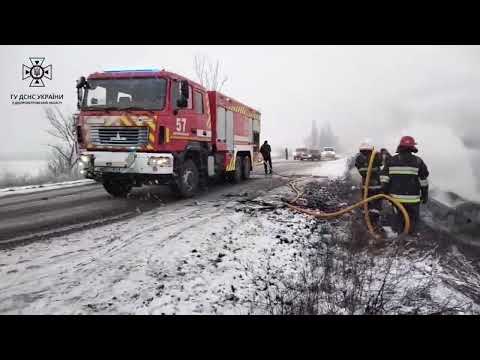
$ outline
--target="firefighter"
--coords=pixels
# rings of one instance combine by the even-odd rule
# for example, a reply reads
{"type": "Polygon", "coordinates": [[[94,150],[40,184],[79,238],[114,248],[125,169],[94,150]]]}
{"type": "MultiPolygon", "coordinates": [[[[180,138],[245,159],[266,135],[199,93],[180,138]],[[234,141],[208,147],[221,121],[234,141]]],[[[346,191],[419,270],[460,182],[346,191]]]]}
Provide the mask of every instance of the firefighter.
{"type": "Polygon", "coordinates": [[[380,155],[382,160],[382,168],[385,167],[386,164],[389,158],[390,159],[392,157],[391,155],[386,148],[382,148],[380,151],[380,155]]]}
{"type": "MultiPolygon", "coordinates": [[[[420,234],[416,233],[420,212],[420,202],[427,203],[428,199],[428,180],[429,172],[427,166],[421,158],[412,154],[418,152],[414,138],[410,136],[404,136],[401,139],[395,155],[388,160],[381,174],[381,180],[383,187],[385,193],[399,200],[408,212],[410,219],[410,234],[416,237],[420,234]]],[[[400,212],[394,208],[396,214],[395,219],[392,225],[393,230],[400,234],[403,228],[403,218],[400,212]]]]}
{"type": "MultiPolygon", "coordinates": [[[[355,162],[355,166],[362,177],[362,196],[364,188],[370,158],[373,150],[373,145],[368,141],[364,141],[359,148],[359,152],[356,157],[355,162]]],[[[380,155],[377,153],[373,161],[367,197],[370,197],[378,194],[382,192],[382,185],[380,181],[380,168],[382,164],[380,155]]],[[[384,232],[383,231],[380,225],[380,211],[382,207],[382,199],[378,199],[369,202],[368,205],[370,218],[376,231],[384,232]]]]}
{"type": "Polygon", "coordinates": [[[260,148],[260,153],[261,153],[264,160],[264,164],[265,174],[272,174],[272,167],[271,152],[271,148],[267,141],[265,140],[263,145],[260,148]],[[269,171],[266,170],[268,170],[267,166],[267,162],[269,166],[269,171]]]}

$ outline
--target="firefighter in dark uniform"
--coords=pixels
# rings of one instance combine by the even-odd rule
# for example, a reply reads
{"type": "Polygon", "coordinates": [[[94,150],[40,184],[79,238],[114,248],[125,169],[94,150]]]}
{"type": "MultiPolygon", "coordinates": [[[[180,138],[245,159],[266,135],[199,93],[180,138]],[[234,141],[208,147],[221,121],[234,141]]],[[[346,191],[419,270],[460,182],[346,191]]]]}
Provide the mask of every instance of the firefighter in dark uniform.
{"type": "MultiPolygon", "coordinates": [[[[418,236],[417,228],[420,212],[420,202],[426,203],[428,200],[428,180],[429,172],[427,166],[421,158],[412,154],[418,152],[414,138],[410,136],[405,136],[401,138],[397,151],[397,154],[391,157],[382,171],[381,177],[381,181],[383,185],[384,192],[395,198],[404,205],[409,215],[411,224],[409,233],[414,236],[418,236]]],[[[396,213],[395,220],[392,229],[398,233],[402,231],[404,224],[402,214],[394,207],[396,213]]]]}
{"type": "Polygon", "coordinates": [[[387,161],[392,157],[391,155],[386,148],[382,148],[380,151],[380,155],[382,159],[382,168],[386,165],[387,161]]]}
{"type": "Polygon", "coordinates": [[[272,167],[271,152],[271,148],[267,141],[265,141],[263,145],[260,148],[260,153],[261,153],[264,160],[264,164],[265,174],[272,174],[272,167]],[[269,166],[269,172],[266,170],[268,170],[267,166],[267,162],[269,166]]]}
{"type": "MultiPolygon", "coordinates": [[[[366,141],[359,146],[359,153],[356,157],[355,162],[356,167],[362,177],[362,198],[365,185],[366,177],[369,163],[373,150],[373,146],[370,142],[366,141]]],[[[373,161],[367,197],[370,197],[378,194],[382,192],[382,185],[380,181],[380,173],[382,164],[382,160],[379,154],[377,152],[373,161]]],[[[382,199],[378,199],[369,202],[368,205],[370,218],[376,231],[382,232],[382,229],[380,225],[380,213],[382,206],[382,199]]]]}

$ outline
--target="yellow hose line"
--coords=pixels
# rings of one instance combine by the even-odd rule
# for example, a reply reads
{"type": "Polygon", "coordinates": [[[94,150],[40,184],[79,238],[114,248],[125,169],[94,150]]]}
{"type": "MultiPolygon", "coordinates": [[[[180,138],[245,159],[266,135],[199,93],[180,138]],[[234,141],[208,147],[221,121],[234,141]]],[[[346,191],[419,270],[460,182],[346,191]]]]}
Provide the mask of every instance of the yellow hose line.
{"type": "MultiPolygon", "coordinates": [[[[368,202],[383,198],[389,201],[399,209],[404,218],[404,225],[403,234],[408,234],[410,227],[410,218],[404,206],[397,199],[385,194],[379,194],[369,197],[368,197],[368,186],[370,182],[371,172],[374,158],[376,154],[376,150],[373,150],[369,162],[363,195],[363,199],[359,202],[348,207],[332,213],[325,213],[318,210],[310,210],[301,208],[287,203],[287,206],[297,211],[322,219],[329,219],[338,217],[354,209],[363,205],[364,206],[365,220],[369,231],[377,240],[381,237],[377,234],[376,234],[371,223],[370,216],[368,209],[368,202]]],[[[294,202],[301,196],[300,192],[293,182],[288,183],[297,194],[295,198],[292,202],[294,202]]]]}
{"type": "Polygon", "coordinates": [[[290,182],[289,184],[297,194],[294,200],[292,200],[292,202],[296,202],[297,201],[301,194],[300,190],[297,187],[296,189],[295,183],[299,181],[300,180],[298,180],[294,182],[290,182]]]}
{"type": "MultiPolygon", "coordinates": [[[[368,198],[368,188],[370,183],[371,171],[373,164],[375,158],[376,152],[373,148],[370,156],[367,173],[364,186],[363,196],[363,200],[366,200],[368,198]]],[[[375,231],[371,222],[370,213],[369,215],[368,202],[366,201],[363,203],[364,209],[364,216],[365,220],[368,230],[373,237],[377,239],[381,238],[380,237],[379,235],[375,233],[375,231]]]]}

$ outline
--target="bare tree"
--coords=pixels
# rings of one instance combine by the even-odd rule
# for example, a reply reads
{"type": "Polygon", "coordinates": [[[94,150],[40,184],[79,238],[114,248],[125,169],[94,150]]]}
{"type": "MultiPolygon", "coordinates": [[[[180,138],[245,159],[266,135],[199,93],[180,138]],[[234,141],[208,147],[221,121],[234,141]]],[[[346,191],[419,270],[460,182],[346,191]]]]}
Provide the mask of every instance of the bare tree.
{"type": "Polygon", "coordinates": [[[64,115],[56,106],[54,109],[50,108],[45,108],[45,114],[51,127],[46,132],[58,140],[56,144],[47,144],[51,149],[50,157],[48,167],[52,174],[56,176],[63,174],[71,174],[74,167],[77,161],[76,136],[75,123],[72,115],[68,116],[64,115]]]}
{"type": "Polygon", "coordinates": [[[319,136],[317,128],[317,125],[315,120],[312,120],[312,127],[310,133],[305,140],[306,146],[312,149],[317,149],[319,145],[319,136]]]}
{"type": "Polygon", "coordinates": [[[196,55],[194,58],[194,67],[197,79],[201,85],[205,87],[209,90],[216,91],[220,91],[228,79],[229,78],[222,73],[219,61],[213,62],[211,59],[204,55],[196,55]]]}
{"type": "Polygon", "coordinates": [[[337,148],[338,146],[338,137],[334,135],[334,134],[330,126],[330,123],[327,121],[325,125],[322,127],[319,138],[319,142],[321,147],[329,146],[332,147],[337,148]]]}

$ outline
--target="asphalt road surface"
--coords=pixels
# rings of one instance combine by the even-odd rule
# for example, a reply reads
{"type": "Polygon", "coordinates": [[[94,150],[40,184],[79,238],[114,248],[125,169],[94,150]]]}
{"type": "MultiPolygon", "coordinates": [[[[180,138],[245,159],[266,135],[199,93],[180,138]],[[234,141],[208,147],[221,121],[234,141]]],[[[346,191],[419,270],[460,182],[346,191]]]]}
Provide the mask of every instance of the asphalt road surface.
{"type": "MultiPolygon", "coordinates": [[[[146,186],[139,188],[134,188],[128,199],[113,198],[104,190],[103,186],[97,183],[62,189],[50,190],[27,194],[13,194],[0,198],[0,246],[5,247],[75,231],[131,217],[160,206],[172,206],[180,201],[187,202],[218,198],[233,192],[255,192],[268,190],[286,183],[289,179],[279,176],[264,176],[263,171],[263,166],[257,166],[252,174],[252,178],[237,185],[227,184],[213,185],[205,192],[192,199],[180,200],[174,196],[166,186],[146,186]]],[[[280,161],[273,164],[275,172],[286,175],[295,175],[296,171],[303,171],[311,167],[322,166],[320,162],[280,161]]]]}

